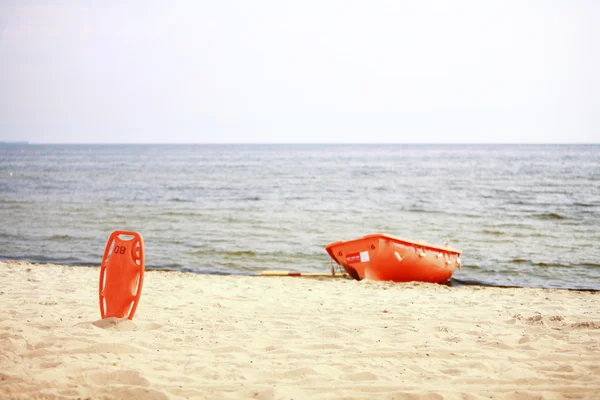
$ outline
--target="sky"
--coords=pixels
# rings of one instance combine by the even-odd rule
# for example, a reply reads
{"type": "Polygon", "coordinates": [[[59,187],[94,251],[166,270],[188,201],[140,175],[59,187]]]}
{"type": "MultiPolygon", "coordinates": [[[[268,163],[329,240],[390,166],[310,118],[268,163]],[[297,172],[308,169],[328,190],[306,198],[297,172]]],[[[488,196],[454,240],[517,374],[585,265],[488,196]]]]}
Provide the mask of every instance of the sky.
{"type": "Polygon", "coordinates": [[[600,2],[592,0],[497,1],[365,0],[144,1],[0,0],[0,141],[28,141],[36,143],[600,143],[600,2]]]}

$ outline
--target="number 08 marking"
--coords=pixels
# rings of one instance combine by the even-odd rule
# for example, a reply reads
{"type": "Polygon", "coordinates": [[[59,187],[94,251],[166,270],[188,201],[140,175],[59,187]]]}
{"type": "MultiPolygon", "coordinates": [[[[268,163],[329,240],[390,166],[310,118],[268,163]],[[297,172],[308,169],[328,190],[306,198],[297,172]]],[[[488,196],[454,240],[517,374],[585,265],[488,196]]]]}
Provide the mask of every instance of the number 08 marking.
{"type": "Polygon", "coordinates": [[[116,254],[125,254],[127,248],[124,246],[115,246],[114,249],[113,253],[116,254]]]}

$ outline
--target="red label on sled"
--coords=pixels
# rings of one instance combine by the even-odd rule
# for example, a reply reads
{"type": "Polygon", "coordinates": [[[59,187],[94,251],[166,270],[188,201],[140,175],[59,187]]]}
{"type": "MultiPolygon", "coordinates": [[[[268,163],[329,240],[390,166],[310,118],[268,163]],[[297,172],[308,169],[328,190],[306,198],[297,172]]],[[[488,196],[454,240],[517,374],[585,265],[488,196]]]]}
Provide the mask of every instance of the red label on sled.
{"type": "Polygon", "coordinates": [[[352,253],[346,255],[346,262],[349,264],[358,263],[362,262],[361,261],[360,253],[352,253]]]}

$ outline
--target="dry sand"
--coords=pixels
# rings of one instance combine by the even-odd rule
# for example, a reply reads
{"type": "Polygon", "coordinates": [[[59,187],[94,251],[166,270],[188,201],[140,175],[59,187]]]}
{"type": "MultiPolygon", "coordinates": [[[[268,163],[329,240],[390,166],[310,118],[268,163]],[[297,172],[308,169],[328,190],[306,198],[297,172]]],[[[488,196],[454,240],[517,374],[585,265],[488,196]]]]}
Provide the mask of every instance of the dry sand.
{"type": "Polygon", "coordinates": [[[0,263],[0,399],[37,398],[209,399],[242,398],[277,399],[331,398],[335,399],[474,398],[519,399],[600,398],[600,297],[599,293],[555,290],[476,287],[450,287],[428,284],[405,284],[325,278],[216,276],[147,271],[140,304],[133,320],[100,320],[98,301],[98,269],[8,262],[0,263]]]}

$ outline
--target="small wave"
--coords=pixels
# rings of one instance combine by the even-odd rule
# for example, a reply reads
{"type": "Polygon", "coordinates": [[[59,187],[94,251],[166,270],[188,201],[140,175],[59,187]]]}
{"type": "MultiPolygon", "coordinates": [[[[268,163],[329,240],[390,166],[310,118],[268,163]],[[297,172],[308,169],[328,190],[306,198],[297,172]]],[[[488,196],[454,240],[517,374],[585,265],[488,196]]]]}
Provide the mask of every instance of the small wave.
{"type": "Polygon", "coordinates": [[[520,232],[516,232],[511,235],[514,237],[525,237],[529,238],[536,237],[540,238],[544,237],[553,237],[552,235],[548,235],[541,233],[533,233],[523,232],[525,233],[520,232]]]}
{"type": "Polygon", "coordinates": [[[463,215],[461,214],[455,213],[451,211],[447,211],[436,209],[429,209],[416,206],[414,206],[409,208],[403,209],[408,212],[421,213],[434,214],[455,215],[463,215]]]}
{"type": "Polygon", "coordinates": [[[473,219],[477,219],[482,218],[482,215],[475,214],[471,213],[466,213],[452,210],[430,209],[423,208],[419,207],[410,207],[408,208],[404,208],[403,211],[414,213],[424,213],[432,215],[443,215],[454,216],[473,219]]]}
{"type": "Polygon", "coordinates": [[[27,201],[23,200],[10,200],[0,199],[0,205],[22,205],[23,203],[27,203],[27,201]]]}
{"type": "Polygon", "coordinates": [[[50,257],[43,255],[37,255],[25,254],[17,257],[3,257],[3,259],[14,261],[23,261],[34,264],[50,264],[72,266],[85,266],[89,265],[98,266],[99,263],[94,264],[83,260],[79,258],[75,257],[50,257]]]}
{"type": "Polygon", "coordinates": [[[75,266],[88,267],[99,267],[101,263],[101,257],[99,257],[98,262],[77,262],[75,266]]]}
{"type": "Polygon", "coordinates": [[[186,254],[191,255],[210,255],[227,256],[242,257],[240,256],[254,257],[258,255],[256,252],[250,251],[229,251],[209,250],[196,250],[198,251],[186,252],[186,254]]]}
{"type": "Polygon", "coordinates": [[[556,263],[536,262],[532,260],[522,259],[513,259],[508,261],[510,262],[508,263],[515,264],[528,264],[534,267],[547,268],[571,268],[572,266],[573,265],[560,264],[556,263]]]}
{"type": "Polygon", "coordinates": [[[147,264],[145,265],[146,269],[151,270],[172,271],[182,271],[183,266],[181,265],[183,264],[175,263],[167,263],[165,264],[157,265],[151,264],[147,264]]]}
{"type": "Polygon", "coordinates": [[[360,170],[358,171],[354,171],[352,174],[353,176],[358,177],[369,177],[374,176],[373,172],[369,171],[364,171],[360,170]]]}
{"type": "Polygon", "coordinates": [[[537,267],[546,268],[569,268],[573,267],[571,265],[559,264],[551,263],[540,262],[536,263],[533,263],[532,265],[537,267]]]}
{"type": "Polygon", "coordinates": [[[252,251],[234,251],[232,252],[227,252],[224,254],[235,256],[255,256],[258,254],[252,251]]]}
{"type": "Polygon", "coordinates": [[[484,280],[470,279],[463,279],[451,278],[449,282],[449,286],[476,286],[489,287],[512,288],[516,288],[521,286],[512,285],[497,283],[492,283],[488,281],[484,280]]]}
{"type": "Polygon", "coordinates": [[[599,204],[585,203],[573,203],[574,206],[583,207],[587,208],[587,207],[591,208],[592,207],[597,207],[598,205],[599,204]]]}
{"type": "Polygon", "coordinates": [[[233,275],[250,275],[246,273],[242,273],[238,271],[225,271],[217,269],[200,269],[196,267],[182,267],[180,272],[185,272],[197,274],[208,275],[230,276],[233,275]]]}
{"type": "Polygon", "coordinates": [[[48,239],[51,241],[66,241],[73,238],[72,236],[66,235],[53,235],[48,239]]]}
{"type": "Polygon", "coordinates": [[[466,270],[485,270],[485,269],[479,266],[480,265],[465,264],[460,267],[466,270]]]}
{"type": "Polygon", "coordinates": [[[564,220],[568,218],[564,216],[556,213],[542,213],[540,214],[534,214],[533,216],[539,219],[546,220],[564,220]]]}
{"type": "Polygon", "coordinates": [[[484,232],[482,233],[497,236],[503,235],[506,233],[502,231],[490,230],[486,230],[488,229],[482,231],[484,232]]]}
{"type": "Polygon", "coordinates": [[[531,205],[531,203],[526,201],[520,200],[508,200],[507,203],[513,205],[531,205]]]}
{"type": "Polygon", "coordinates": [[[600,267],[600,264],[594,263],[585,263],[581,264],[581,266],[586,267],[592,267],[592,268],[596,267],[600,267]]]}
{"type": "Polygon", "coordinates": [[[420,208],[416,208],[412,207],[414,208],[409,208],[405,210],[409,212],[420,213],[424,213],[429,212],[431,211],[420,208]]]}
{"type": "Polygon", "coordinates": [[[191,201],[191,200],[179,198],[171,198],[167,201],[171,202],[186,203],[192,202],[191,201]]]}
{"type": "Polygon", "coordinates": [[[172,211],[167,211],[169,212],[164,212],[158,215],[161,216],[186,216],[184,217],[193,216],[203,216],[203,214],[198,212],[188,211],[190,212],[172,211]]]}
{"type": "Polygon", "coordinates": [[[259,201],[262,199],[258,196],[250,196],[252,197],[247,197],[239,199],[242,201],[259,201]]]}

